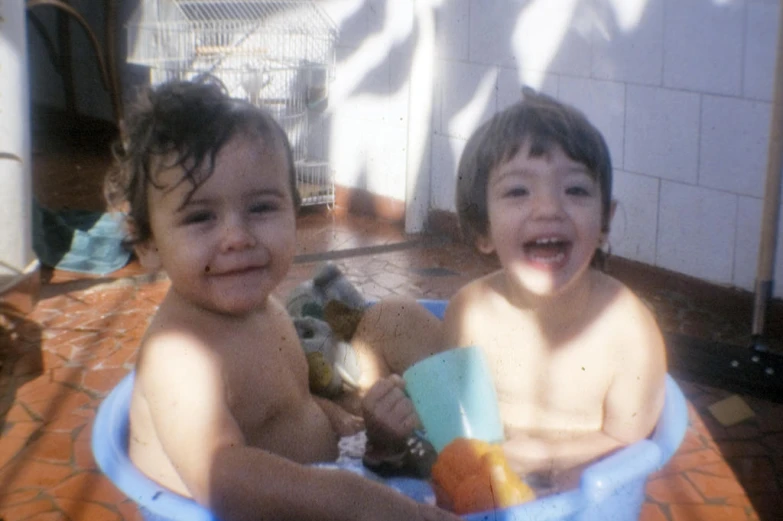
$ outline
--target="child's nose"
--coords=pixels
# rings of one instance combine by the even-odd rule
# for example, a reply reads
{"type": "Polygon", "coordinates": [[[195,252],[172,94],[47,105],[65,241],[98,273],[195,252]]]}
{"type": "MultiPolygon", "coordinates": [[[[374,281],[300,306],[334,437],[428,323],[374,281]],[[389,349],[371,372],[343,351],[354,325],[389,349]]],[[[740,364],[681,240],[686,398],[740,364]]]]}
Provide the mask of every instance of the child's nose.
{"type": "Polygon", "coordinates": [[[222,230],[222,248],[226,251],[238,250],[253,247],[256,243],[256,239],[250,228],[248,223],[243,219],[236,217],[226,218],[225,224],[222,230]]]}
{"type": "Polygon", "coordinates": [[[534,207],[536,216],[540,218],[555,218],[561,216],[563,211],[562,200],[559,194],[552,191],[540,191],[534,199],[535,203],[534,207]]]}

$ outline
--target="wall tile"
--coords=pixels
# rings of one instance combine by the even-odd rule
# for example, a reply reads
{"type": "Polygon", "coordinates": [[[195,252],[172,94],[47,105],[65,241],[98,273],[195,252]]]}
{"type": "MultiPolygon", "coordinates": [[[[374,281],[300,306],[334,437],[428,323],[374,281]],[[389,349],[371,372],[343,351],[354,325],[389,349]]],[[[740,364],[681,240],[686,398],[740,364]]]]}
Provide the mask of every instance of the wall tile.
{"type": "Polygon", "coordinates": [[[404,127],[408,125],[408,109],[410,81],[413,53],[414,51],[410,41],[406,44],[396,48],[389,54],[389,88],[388,111],[386,118],[387,122],[392,125],[404,127]]]}
{"type": "Polygon", "coordinates": [[[482,123],[491,117],[496,108],[496,85],[498,69],[492,66],[477,64],[468,64],[457,62],[441,62],[444,68],[441,86],[441,119],[440,128],[443,133],[465,139],[482,123]]]}
{"type": "Polygon", "coordinates": [[[562,101],[573,105],[585,113],[588,118],[601,132],[607,142],[615,168],[621,168],[623,164],[623,145],[625,129],[625,87],[622,83],[566,77],[561,77],[559,84],[559,96],[562,101]]]}
{"type": "Polygon", "coordinates": [[[590,23],[584,24],[590,17],[588,4],[575,0],[552,0],[524,5],[518,2],[487,2],[483,0],[471,0],[470,41],[469,59],[474,62],[498,64],[502,66],[514,66],[529,71],[526,81],[536,88],[542,87],[539,81],[545,73],[559,73],[587,77],[590,73],[590,33],[592,29],[590,23]]]}
{"type": "MultiPolygon", "coordinates": [[[[588,78],[591,74],[592,36],[593,28],[588,26],[578,26],[579,21],[584,19],[585,14],[577,10],[572,21],[572,25],[561,41],[557,51],[545,72],[588,78]]],[[[530,46],[535,50],[535,43],[530,46]]]]}
{"type": "Polygon", "coordinates": [[[741,93],[743,35],[744,23],[744,4],[740,2],[721,2],[665,0],[664,45],[664,86],[720,94],[737,95],[741,93]]]}
{"type": "Polygon", "coordinates": [[[372,33],[380,32],[393,16],[393,9],[397,9],[405,5],[405,8],[410,9],[410,0],[379,0],[363,0],[367,21],[368,30],[372,33]]]}
{"type": "MultiPolygon", "coordinates": [[[[520,80],[520,73],[516,69],[510,68],[501,68],[498,76],[497,85],[497,110],[502,110],[521,99],[522,80],[520,80]]],[[[554,74],[546,74],[543,78],[543,83],[541,87],[536,90],[556,98],[558,97],[558,92],[559,76],[554,74]]]]}
{"type": "Polygon", "coordinates": [[[338,73],[330,87],[330,111],[345,111],[355,117],[371,121],[383,121],[389,116],[390,92],[390,60],[388,55],[379,60],[369,61],[370,57],[350,49],[338,49],[337,55],[338,65],[338,73]]]}
{"type": "Polygon", "coordinates": [[[470,0],[451,0],[442,3],[436,10],[436,55],[440,58],[446,59],[467,61],[469,56],[469,50],[470,36],[469,32],[470,24],[470,0]]]}
{"type": "Polygon", "coordinates": [[[613,197],[617,200],[618,204],[611,226],[610,243],[612,250],[612,254],[649,264],[654,265],[656,260],[656,246],[659,194],[659,179],[634,174],[615,169],[613,183],[613,197]]]}
{"type": "Polygon", "coordinates": [[[704,95],[702,105],[699,176],[698,185],[720,189],[739,194],[761,197],[763,192],[764,176],[766,169],[771,104],[766,102],[747,101],[739,99],[704,95]]]}
{"type": "Polygon", "coordinates": [[[697,176],[698,155],[699,107],[699,96],[695,94],[659,88],[627,85],[626,93],[624,169],[630,171],[652,176],[695,184],[697,176]]]}
{"type": "Polygon", "coordinates": [[[772,101],[774,79],[779,11],[779,5],[776,1],[767,3],[750,3],[747,7],[744,54],[744,69],[743,94],[748,98],[772,101]]]}
{"type": "Polygon", "coordinates": [[[368,171],[368,188],[371,192],[399,200],[404,201],[406,193],[406,181],[405,174],[407,167],[407,129],[389,125],[379,125],[371,130],[376,134],[372,137],[370,147],[376,158],[375,171],[368,171]]]}
{"type": "Polygon", "coordinates": [[[487,2],[483,0],[470,0],[470,18],[466,33],[469,43],[469,49],[468,60],[475,63],[496,64],[507,66],[516,65],[511,41],[515,26],[520,15],[520,5],[515,2],[487,2]]]}
{"type": "Polygon", "coordinates": [[[716,283],[728,283],[732,282],[737,204],[737,196],[723,192],[678,183],[663,181],[661,187],[656,259],[656,265],[716,283]]]}
{"type": "Polygon", "coordinates": [[[436,133],[432,139],[432,165],[431,169],[432,175],[431,205],[432,209],[452,212],[456,212],[455,199],[455,187],[458,162],[465,145],[465,140],[454,138],[436,133]]]}
{"type": "MultiPolygon", "coordinates": [[[[611,9],[611,3],[604,4],[603,18],[604,30],[593,32],[592,61],[592,74],[594,78],[658,86],[662,84],[663,56],[663,34],[664,6],[661,0],[646,1],[645,6],[636,26],[625,29],[619,26],[615,10],[611,9]]],[[[620,3],[625,0],[615,0],[620,3]]]]}
{"type": "Polygon", "coordinates": [[[330,1],[322,3],[326,13],[334,21],[338,28],[338,46],[353,48],[360,46],[363,40],[368,36],[369,30],[369,8],[365,5],[363,0],[328,0],[330,1]]]}

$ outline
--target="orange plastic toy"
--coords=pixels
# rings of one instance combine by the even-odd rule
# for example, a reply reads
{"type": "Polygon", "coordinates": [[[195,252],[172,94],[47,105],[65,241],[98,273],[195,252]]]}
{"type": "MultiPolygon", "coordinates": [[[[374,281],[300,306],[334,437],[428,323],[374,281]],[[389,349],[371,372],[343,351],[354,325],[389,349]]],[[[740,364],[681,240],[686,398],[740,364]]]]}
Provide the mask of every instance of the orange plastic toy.
{"type": "Polygon", "coordinates": [[[442,450],[432,469],[432,476],[441,506],[451,508],[456,514],[465,514],[509,507],[535,499],[534,491],[511,470],[500,446],[475,439],[457,438],[442,450]]]}

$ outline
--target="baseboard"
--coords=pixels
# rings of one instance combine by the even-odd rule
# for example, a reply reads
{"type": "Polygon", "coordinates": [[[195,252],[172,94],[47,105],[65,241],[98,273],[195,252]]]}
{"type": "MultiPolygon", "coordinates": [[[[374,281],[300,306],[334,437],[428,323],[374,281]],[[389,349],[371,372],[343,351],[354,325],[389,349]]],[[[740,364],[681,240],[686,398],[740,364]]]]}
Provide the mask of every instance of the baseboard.
{"type": "Polygon", "coordinates": [[[40,271],[41,267],[39,261],[35,260],[23,272],[8,279],[0,279],[0,313],[9,313],[23,316],[29,314],[33,309],[37,303],[39,297],[41,282],[40,271]]]}
{"type": "Polygon", "coordinates": [[[391,222],[404,222],[405,216],[405,202],[390,197],[374,194],[366,190],[338,185],[335,188],[335,212],[339,214],[349,213],[359,215],[365,215],[391,222]]]}

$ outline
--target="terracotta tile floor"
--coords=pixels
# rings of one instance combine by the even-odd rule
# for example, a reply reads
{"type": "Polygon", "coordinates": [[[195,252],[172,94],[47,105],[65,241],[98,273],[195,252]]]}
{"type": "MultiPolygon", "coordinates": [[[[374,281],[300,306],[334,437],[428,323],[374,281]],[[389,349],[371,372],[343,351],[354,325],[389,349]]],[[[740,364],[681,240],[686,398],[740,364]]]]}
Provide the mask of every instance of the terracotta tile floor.
{"type": "MultiPolygon", "coordinates": [[[[96,469],[89,448],[92,420],[102,398],[133,365],[137,344],[153,311],[168,287],[165,278],[146,276],[135,262],[110,276],[98,278],[46,270],[39,304],[30,316],[14,321],[6,334],[3,364],[0,373],[0,521],[97,520],[129,521],[141,519],[136,510],[96,469]]],[[[783,405],[744,395],[756,416],[732,427],[722,427],[706,409],[709,405],[732,394],[728,391],[678,378],[689,402],[690,425],[684,443],[670,463],[649,480],[642,521],[739,521],[783,519],[783,405]]],[[[367,296],[380,298],[393,293],[430,298],[448,298],[463,283],[492,269],[495,265],[463,246],[439,237],[408,237],[393,225],[361,217],[340,218],[324,212],[310,212],[299,219],[299,260],[280,289],[281,295],[312,273],[319,259],[330,257],[367,296]]],[[[670,276],[654,278],[634,263],[621,263],[616,272],[652,306],[664,330],[705,336],[720,341],[748,344],[750,314],[747,294],[715,300],[714,294],[670,276]]],[[[38,198],[55,207],[93,208],[100,204],[92,192],[97,183],[85,178],[105,167],[105,156],[96,158],[82,150],[78,156],[35,155],[35,187],[38,198]]]]}

